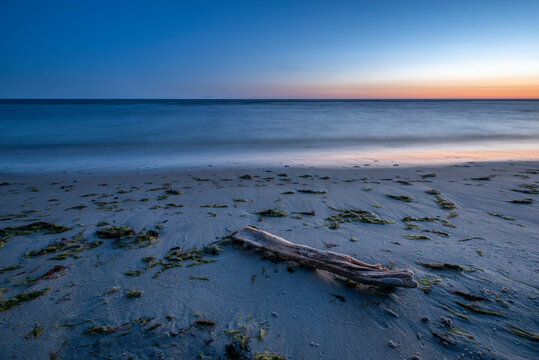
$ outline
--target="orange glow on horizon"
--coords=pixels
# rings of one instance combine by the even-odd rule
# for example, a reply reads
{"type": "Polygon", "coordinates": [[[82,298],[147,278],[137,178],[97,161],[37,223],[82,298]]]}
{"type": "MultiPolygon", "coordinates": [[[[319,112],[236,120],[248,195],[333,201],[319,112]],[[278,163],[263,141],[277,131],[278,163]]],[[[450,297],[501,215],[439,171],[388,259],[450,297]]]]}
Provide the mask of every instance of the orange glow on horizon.
{"type": "Polygon", "coordinates": [[[279,94],[279,97],[327,98],[358,99],[415,99],[526,99],[539,99],[539,76],[523,79],[491,79],[431,80],[416,81],[412,80],[390,82],[392,81],[351,84],[313,84],[301,86],[292,86],[280,88],[277,92],[286,94],[279,94]]]}

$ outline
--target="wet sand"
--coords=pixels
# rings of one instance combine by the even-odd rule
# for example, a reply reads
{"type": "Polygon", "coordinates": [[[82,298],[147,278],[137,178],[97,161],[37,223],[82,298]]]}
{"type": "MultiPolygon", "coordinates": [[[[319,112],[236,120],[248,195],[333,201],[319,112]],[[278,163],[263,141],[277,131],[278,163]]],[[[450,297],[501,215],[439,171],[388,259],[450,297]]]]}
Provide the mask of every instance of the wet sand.
{"type": "Polygon", "coordinates": [[[355,167],[339,169],[297,167],[106,173],[3,174],[0,179],[0,285],[1,291],[0,338],[3,359],[79,358],[150,359],[168,358],[201,359],[251,358],[266,359],[273,353],[288,359],[530,359],[537,355],[539,271],[537,200],[539,162],[475,163],[438,167],[355,167]],[[390,268],[409,268],[414,272],[419,288],[388,290],[353,284],[326,272],[308,270],[286,261],[279,261],[232,242],[229,234],[250,224],[294,242],[350,255],[360,260],[390,268]],[[365,210],[390,223],[338,222],[341,209],[365,210]],[[274,208],[279,217],[262,217],[258,213],[274,208]],[[451,264],[437,269],[428,264],[451,264]]]}

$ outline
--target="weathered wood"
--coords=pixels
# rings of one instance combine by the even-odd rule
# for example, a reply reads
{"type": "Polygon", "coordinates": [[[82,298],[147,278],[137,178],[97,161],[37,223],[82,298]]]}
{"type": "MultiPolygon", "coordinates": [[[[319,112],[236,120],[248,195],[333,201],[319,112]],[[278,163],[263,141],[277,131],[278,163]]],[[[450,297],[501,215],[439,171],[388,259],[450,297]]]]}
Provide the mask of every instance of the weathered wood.
{"type": "Polygon", "coordinates": [[[413,278],[413,272],[407,269],[388,270],[380,265],[373,265],[365,263],[347,255],[334,252],[315,249],[307,246],[293,243],[264,231],[256,229],[252,227],[245,227],[232,235],[234,239],[264,250],[268,251],[281,258],[294,261],[306,267],[325,270],[344,277],[359,283],[389,287],[402,287],[413,288],[417,287],[417,283],[413,278]]]}

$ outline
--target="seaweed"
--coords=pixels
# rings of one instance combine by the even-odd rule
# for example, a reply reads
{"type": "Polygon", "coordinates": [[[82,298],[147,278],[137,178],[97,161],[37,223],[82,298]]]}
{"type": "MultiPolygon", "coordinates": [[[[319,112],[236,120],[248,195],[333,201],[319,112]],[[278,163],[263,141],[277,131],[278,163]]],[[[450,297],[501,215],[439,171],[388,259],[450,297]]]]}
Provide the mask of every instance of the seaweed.
{"type": "Polygon", "coordinates": [[[298,189],[297,191],[301,193],[314,194],[325,194],[328,192],[321,190],[303,189],[298,189]]]}
{"type": "Polygon", "coordinates": [[[418,282],[422,285],[424,286],[419,289],[426,293],[430,293],[431,290],[433,285],[441,283],[442,280],[432,275],[427,274],[427,276],[423,278],[418,279],[418,282]]]}
{"type": "Polygon", "coordinates": [[[447,311],[456,316],[467,320],[470,320],[470,317],[461,313],[460,313],[453,309],[447,306],[443,305],[443,308],[447,311]]]}
{"type": "Polygon", "coordinates": [[[448,200],[441,197],[442,196],[437,195],[436,197],[436,201],[439,207],[443,209],[450,210],[452,210],[456,208],[456,204],[448,200]]]}
{"type": "Polygon", "coordinates": [[[166,194],[171,195],[182,195],[182,192],[179,191],[174,189],[168,189],[164,192],[166,192],[166,194]]]}
{"type": "Polygon", "coordinates": [[[440,192],[434,189],[429,189],[431,190],[427,190],[424,192],[430,195],[440,195],[440,192]]]}
{"type": "Polygon", "coordinates": [[[63,260],[69,257],[79,258],[82,251],[92,249],[101,245],[104,241],[100,240],[86,243],[83,238],[84,230],[78,233],[71,239],[63,238],[54,241],[42,249],[29,251],[25,253],[25,257],[29,258],[36,257],[52,253],[60,253],[56,256],[49,259],[53,260],[63,260]]]}
{"type": "Polygon", "coordinates": [[[157,323],[155,324],[145,330],[148,331],[152,331],[163,325],[162,323],[157,323]]]}
{"type": "Polygon", "coordinates": [[[106,326],[97,325],[93,325],[86,329],[82,332],[82,335],[88,335],[95,336],[103,334],[110,334],[119,331],[118,327],[106,326]]]}
{"type": "Polygon", "coordinates": [[[345,302],[346,302],[345,296],[344,298],[343,296],[333,293],[329,294],[334,297],[340,301],[344,303],[345,302]]]}
{"type": "Polygon", "coordinates": [[[274,209],[269,209],[255,213],[263,217],[286,217],[290,214],[284,210],[274,209]]]}
{"type": "Polygon", "coordinates": [[[444,263],[431,263],[417,262],[417,264],[422,266],[428,268],[436,270],[442,270],[463,271],[472,271],[475,269],[469,269],[461,265],[456,264],[444,263]]]}
{"type": "Polygon", "coordinates": [[[412,240],[430,240],[430,238],[428,236],[424,235],[404,235],[405,238],[412,240]]]}
{"type": "Polygon", "coordinates": [[[398,195],[386,194],[386,198],[387,197],[397,200],[405,202],[412,202],[414,199],[412,197],[404,195],[398,195]]]}
{"type": "Polygon", "coordinates": [[[436,174],[434,173],[431,173],[427,174],[421,175],[421,178],[425,179],[428,178],[436,177],[436,174]]]}
{"type": "Polygon", "coordinates": [[[5,272],[14,270],[23,268],[24,267],[20,264],[15,265],[9,266],[8,266],[0,268],[0,274],[4,273],[5,272]]]}
{"type": "Polygon", "coordinates": [[[502,313],[483,309],[477,306],[466,304],[461,302],[457,300],[458,301],[455,301],[458,305],[463,307],[473,312],[483,314],[491,315],[496,316],[504,317],[506,316],[502,313]]]}
{"type": "Polygon", "coordinates": [[[159,233],[153,230],[149,230],[145,233],[141,232],[137,234],[130,226],[124,226],[118,227],[114,226],[112,227],[104,228],[96,232],[96,234],[99,238],[114,239],[113,243],[116,247],[123,248],[139,248],[148,247],[154,244],[158,238],[159,233]]]}
{"type": "Polygon", "coordinates": [[[510,189],[513,191],[522,193],[526,194],[530,194],[537,195],[539,194],[539,190],[535,188],[531,189],[510,189]]]}
{"type": "Polygon", "coordinates": [[[409,182],[411,181],[403,180],[396,180],[395,182],[399,183],[403,185],[413,185],[409,182]]]}
{"type": "Polygon", "coordinates": [[[314,211],[300,211],[298,212],[294,212],[292,213],[303,215],[311,216],[315,216],[316,214],[316,212],[314,211]]]}
{"type": "Polygon", "coordinates": [[[171,248],[164,257],[164,260],[159,261],[156,265],[161,265],[161,269],[152,277],[155,278],[159,277],[161,273],[169,269],[183,266],[183,262],[192,261],[186,266],[189,267],[214,262],[215,260],[204,258],[208,255],[218,255],[222,250],[221,245],[228,244],[232,240],[228,237],[224,237],[220,240],[209,244],[200,249],[195,247],[184,251],[179,247],[171,248]]]}
{"type": "Polygon", "coordinates": [[[125,293],[125,295],[126,297],[131,298],[137,298],[141,297],[144,293],[142,290],[130,289],[125,293]]]}
{"type": "Polygon", "coordinates": [[[469,237],[462,239],[456,241],[458,242],[463,242],[475,239],[484,239],[483,237],[473,236],[469,237]]]}
{"type": "Polygon", "coordinates": [[[440,236],[447,237],[448,237],[451,235],[447,233],[442,231],[436,230],[435,230],[426,229],[421,231],[426,232],[427,232],[436,234],[440,236]]]}
{"type": "Polygon", "coordinates": [[[534,202],[534,200],[530,198],[526,198],[524,199],[519,199],[508,201],[509,202],[517,204],[533,204],[534,202]]]}
{"type": "Polygon", "coordinates": [[[246,203],[247,201],[246,199],[240,198],[235,198],[234,197],[233,202],[241,202],[246,203]]]}
{"type": "Polygon", "coordinates": [[[69,227],[48,222],[36,222],[29,224],[20,226],[12,227],[7,227],[0,230],[0,238],[8,238],[17,236],[28,235],[41,232],[45,234],[56,234],[72,230],[72,227],[69,227]]]}
{"type": "Polygon", "coordinates": [[[27,277],[24,281],[18,283],[17,285],[33,284],[43,279],[55,279],[62,276],[66,274],[67,267],[66,267],[62,265],[55,265],[54,267],[49,270],[49,271],[42,275],[34,278],[27,277]]]}
{"type": "Polygon", "coordinates": [[[515,218],[492,212],[490,212],[486,211],[486,213],[492,216],[494,216],[502,218],[506,220],[515,220],[515,218]]]}
{"type": "Polygon", "coordinates": [[[141,275],[142,275],[143,272],[140,270],[130,270],[128,271],[123,274],[129,276],[133,277],[137,277],[141,275]]]}
{"type": "Polygon", "coordinates": [[[539,342],[539,334],[532,333],[520,328],[510,324],[506,324],[505,326],[507,330],[508,330],[518,336],[524,338],[528,339],[534,342],[539,342]]]}
{"type": "Polygon", "coordinates": [[[88,208],[86,207],[88,206],[84,205],[80,204],[82,205],[78,205],[71,207],[70,207],[65,210],[73,210],[71,209],[77,210],[81,210],[85,208],[88,208]]]}
{"type": "Polygon", "coordinates": [[[539,289],[539,287],[522,280],[517,279],[510,276],[506,273],[500,270],[497,270],[499,273],[512,280],[515,281],[519,282],[534,288],[537,289],[539,289]]]}
{"type": "Polygon", "coordinates": [[[20,305],[24,302],[33,300],[37,298],[46,294],[51,288],[46,288],[44,289],[38,290],[30,292],[24,292],[20,294],[14,296],[8,300],[0,301],[0,311],[5,311],[11,309],[20,305]]]}
{"type": "Polygon", "coordinates": [[[217,326],[217,323],[215,321],[208,319],[199,319],[194,322],[195,327],[196,326],[201,327],[213,327],[217,326]]]}
{"type": "Polygon", "coordinates": [[[248,174],[246,174],[238,177],[243,180],[252,180],[253,178],[254,177],[248,174]]]}
{"type": "Polygon", "coordinates": [[[477,181],[489,181],[497,175],[489,175],[487,176],[480,177],[470,178],[470,180],[477,181]]]}
{"type": "Polygon", "coordinates": [[[27,340],[32,338],[36,339],[40,337],[43,333],[45,330],[44,328],[39,325],[40,324],[36,322],[34,325],[34,328],[25,335],[25,339],[27,339],[27,340]]]}
{"type": "Polygon", "coordinates": [[[275,353],[269,352],[256,352],[255,355],[254,360],[288,360],[283,356],[275,353]]]}
{"type": "Polygon", "coordinates": [[[488,299],[482,296],[475,295],[470,293],[468,293],[458,290],[453,290],[452,293],[460,296],[468,300],[473,301],[488,301],[488,299]]]}
{"type": "Polygon", "coordinates": [[[207,276],[189,276],[189,279],[192,280],[203,280],[208,281],[211,279],[207,276]]]}
{"type": "Polygon", "coordinates": [[[374,224],[392,224],[392,222],[384,219],[379,218],[376,214],[364,210],[348,209],[333,209],[339,212],[331,215],[325,220],[329,225],[330,229],[338,228],[338,224],[343,223],[347,223],[358,222],[374,224]]]}
{"type": "Polygon", "coordinates": [[[106,291],[105,291],[104,295],[109,295],[114,293],[120,290],[120,286],[115,286],[110,289],[106,291]]]}

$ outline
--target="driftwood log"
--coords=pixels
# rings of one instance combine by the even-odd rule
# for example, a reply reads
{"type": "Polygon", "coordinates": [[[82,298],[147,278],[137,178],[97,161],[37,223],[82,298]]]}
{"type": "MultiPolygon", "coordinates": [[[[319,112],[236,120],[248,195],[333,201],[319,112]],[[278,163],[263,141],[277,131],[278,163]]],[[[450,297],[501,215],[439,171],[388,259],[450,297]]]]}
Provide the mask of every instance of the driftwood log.
{"type": "Polygon", "coordinates": [[[250,227],[245,227],[232,235],[234,239],[260,249],[265,250],[281,258],[294,261],[305,267],[325,270],[357,282],[370,285],[376,285],[386,287],[400,287],[413,288],[417,287],[417,283],[413,278],[413,272],[407,269],[388,270],[380,265],[373,265],[362,262],[350,256],[330,251],[325,251],[316,249],[303,245],[296,244],[274,235],[267,232],[250,227]]]}

